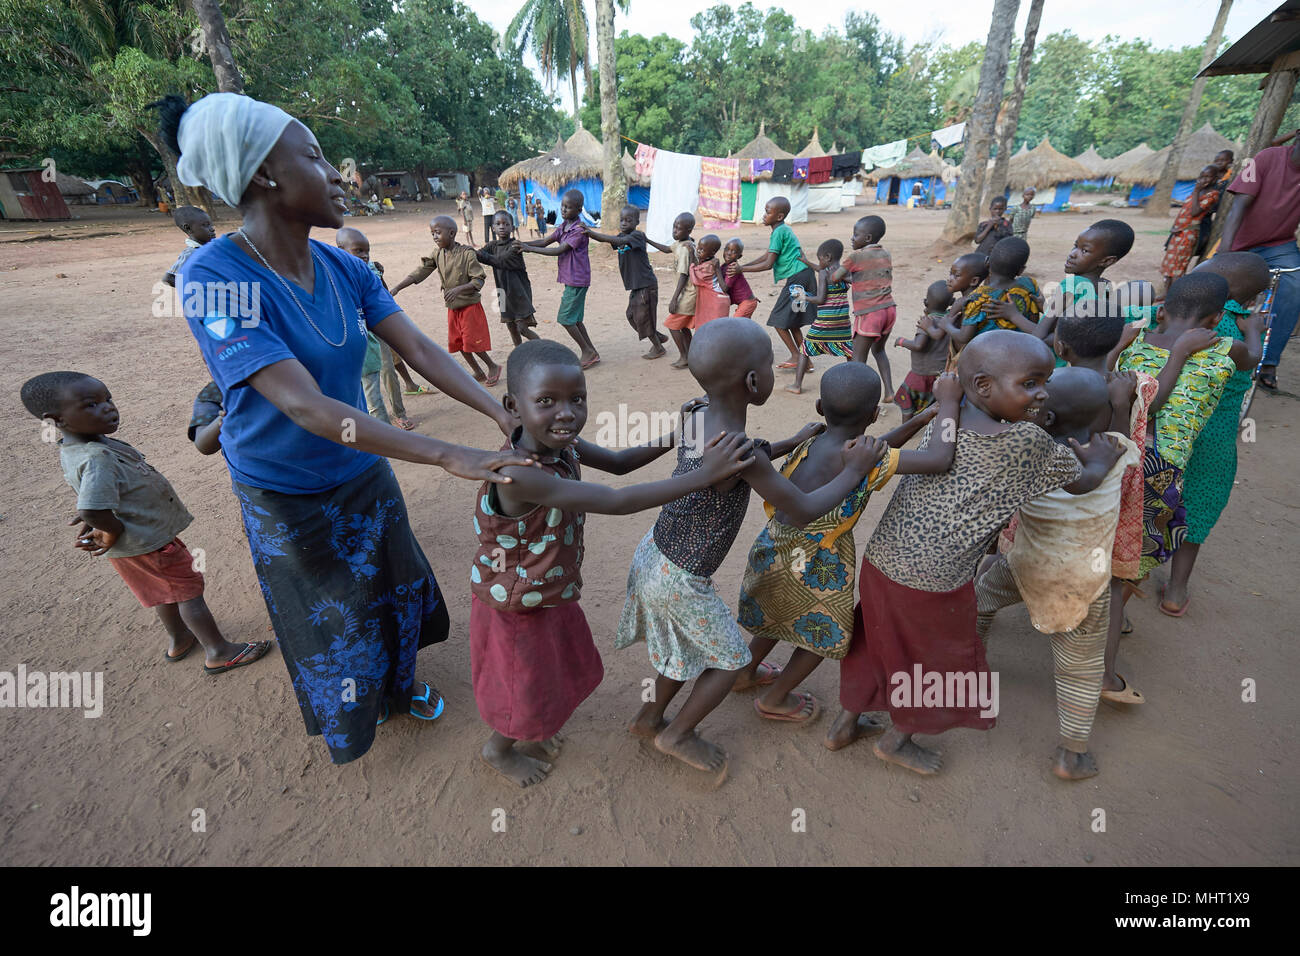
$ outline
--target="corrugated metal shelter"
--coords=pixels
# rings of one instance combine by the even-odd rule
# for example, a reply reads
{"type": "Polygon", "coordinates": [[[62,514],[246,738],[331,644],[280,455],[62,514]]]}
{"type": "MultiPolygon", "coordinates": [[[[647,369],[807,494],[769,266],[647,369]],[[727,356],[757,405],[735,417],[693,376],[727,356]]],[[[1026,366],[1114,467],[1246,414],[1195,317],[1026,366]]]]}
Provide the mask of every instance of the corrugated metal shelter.
{"type": "Polygon", "coordinates": [[[43,168],[21,168],[0,171],[0,220],[66,220],[73,218],[59,190],[57,182],[47,182],[42,178],[43,168]]]}

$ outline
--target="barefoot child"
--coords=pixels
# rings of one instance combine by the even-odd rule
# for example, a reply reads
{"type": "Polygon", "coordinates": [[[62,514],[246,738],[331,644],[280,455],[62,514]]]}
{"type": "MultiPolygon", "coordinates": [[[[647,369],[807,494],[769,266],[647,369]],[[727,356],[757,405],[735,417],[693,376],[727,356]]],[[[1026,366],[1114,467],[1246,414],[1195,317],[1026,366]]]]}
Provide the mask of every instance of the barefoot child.
{"type": "Polygon", "coordinates": [[[557,281],[565,287],[556,319],[580,348],[582,369],[590,368],[601,360],[584,325],[586,296],[591,280],[591,269],[588,249],[589,240],[580,219],[583,208],[583,194],[571,188],[561,199],[561,224],[545,239],[519,243],[522,252],[557,257],[557,281]]]}
{"type": "Polygon", "coordinates": [[[1003,239],[1014,236],[1011,222],[1005,218],[1007,203],[1005,197],[999,196],[991,200],[989,208],[990,218],[979,222],[974,239],[976,245],[975,252],[989,257],[997,243],[1003,239]]]}
{"type": "Polygon", "coordinates": [[[1002,525],[1025,501],[1066,485],[1078,493],[1096,488],[1119,454],[1117,448],[1096,442],[1077,450],[1083,462],[1027,419],[1048,399],[1045,384],[1053,369],[1052,353],[1034,336],[996,329],[977,338],[960,355],[959,373],[966,399],[957,422],[932,422],[920,446],[927,449],[938,429],[956,427],[956,450],[952,469],[939,475],[909,475],[901,479],[864,552],[854,636],[841,666],[840,698],[843,710],[828,734],[826,746],[835,751],[859,738],[867,728],[858,720],[863,712],[889,710],[894,725],[872,748],[879,758],[923,774],[934,774],[941,765],[940,755],[911,741],[914,734],[937,734],[956,727],[989,729],[997,712],[973,700],[975,687],[989,688],[991,679],[976,628],[976,598],[973,582],[979,563],[1002,525]],[[911,682],[929,684],[932,674],[949,687],[955,679],[973,693],[929,702],[911,682]]]}
{"type": "Polygon", "coordinates": [[[800,395],[805,374],[812,369],[812,355],[830,355],[852,360],[852,330],[849,313],[849,287],[842,277],[844,271],[840,264],[844,246],[837,240],[832,239],[822,243],[818,250],[818,269],[815,293],[806,297],[806,303],[816,308],[816,317],[803,341],[799,366],[796,370],[794,383],[785,390],[800,395]]]}
{"type": "Polygon", "coordinates": [[[479,262],[492,268],[497,298],[497,309],[514,345],[518,346],[523,340],[540,338],[534,330],[536,323],[531,284],[522,253],[514,248],[515,241],[513,237],[514,220],[509,211],[495,213],[491,238],[475,251],[479,262]]]}
{"type": "MultiPolygon", "coordinates": [[[[824,659],[839,660],[847,653],[853,631],[856,558],[853,530],[872,493],[885,485],[894,474],[937,473],[951,467],[956,429],[950,429],[947,441],[936,441],[925,451],[899,451],[892,448],[845,500],[803,528],[792,526],[785,514],[766,503],[768,522],[751,547],[740,595],[738,621],[750,634],[751,663],[742,669],[736,685],[757,683],[757,668],[780,640],[795,646],[788,664],[753,702],[758,716],[792,722],[812,722],[820,711],[820,702],[811,694],[793,692],[824,659]]],[[[826,431],[800,444],[787,458],[780,473],[802,490],[810,491],[837,477],[844,469],[844,443],[862,435],[878,416],[881,380],[868,366],[851,362],[831,368],[822,379],[817,411],[826,418],[826,431]]],[[[947,375],[938,387],[942,397],[938,415],[955,421],[962,392],[955,376],[947,375]]],[[[923,420],[882,437],[892,446],[903,444],[924,426],[923,420]]]]}
{"type": "Polygon", "coordinates": [[[694,331],[711,320],[729,315],[731,301],[723,284],[718,254],[722,244],[718,236],[710,234],[701,238],[696,246],[697,260],[691,267],[690,280],[696,291],[696,307],[692,325],[694,331]]]}
{"type": "Polygon", "coordinates": [[[476,380],[488,386],[497,385],[502,370],[490,357],[491,344],[489,328],[480,300],[485,274],[473,248],[455,242],[458,227],[449,216],[437,216],[431,222],[429,227],[435,243],[434,255],[422,258],[422,263],[390,291],[394,296],[408,286],[420,283],[437,270],[442,283],[443,297],[447,307],[448,337],[448,353],[461,353],[476,380]],[[486,366],[486,372],[480,368],[476,359],[481,359],[486,366]]]}
{"type": "MultiPolygon", "coordinates": [[[[1251,373],[1238,369],[1230,376],[1218,405],[1197,437],[1184,474],[1183,495],[1188,534],[1171,560],[1170,580],[1158,607],[1166,614],[1180,618],[1189,606],[1188,583],[1202,544],[1219,519],[1235,485],[1241,406],[1251,381],[1251,373]]],[[[1222,318],[1214,330],[1219,336],[1247,342],[1249,361],[1257,364],[1263,351],[1256,353],[1255,346],[1260,340],[1259,324],[1263,317],[1255,307],[1257,298],[1271,281],[1267,262],[1255,252],[1220,253],[1194,271],[1219,274],[1229,282],[1229,296],[1222,318]]]]}
{"type": "Polygon", "coordinates": [[[735,316],[740,317],[751,317],[758,306],[758,301],[743,274],[730,272],[729,267],[740,260],[744,251],[744,243],[738,238],[732,238],[725,244],[723,251],[723,270],[724,281],[731,303],[736,306],[735,316]]]}
{"type": "Polygon", "coordinates": [[[885,222],[878,216],[865,216],[855,223],[851,240],[853,251],[847,256],[834,278],[849,281],[851,292],[853,346],[853,361],[866,363],[869,354],[875,359],[884,387],[883,401],[890,404],[893,395],[892,372],[885,349],[896,318],[896,304],[892,296],[892,258],[880,244],[885,234],[885,222]]]}
{"type": "Polygon", "coordinates": [[[930,406],[935,400],[933,388],[938,376],[945,371],[948,351],[948,337],[941,324],[948,309],[952,306],[953,295],[946,281],[939,279],[929,286],[923,304],[923,314],[913,339],[898,338],[896,345],[911,352],[911,368],[894,397],[894,403],[899,407],[904,423],[930,406]]]}
{"type": "Polygon", "coordinates": [[[608,244],[617,250],[619,271],[629,298],[626,314],[627,321],[640,339],[649,343],[648,351],[641,356],[645,359],[652,360],[667,355],[662,343],[667,339],[657,330],[658,283],[648,258],[647,245],[668,253],[670,249],[652,241],[641,231],[636,228],[640,221],[640,209],[630,204],[624,206],[620,213],[620,232],[616,235],[606,235],[584,226],[588,238],[608,244]]]}
{"type": "Polygon", "coordinates": [[[509,484],[483,483],[473,522],[480,544],[470,572],[472,596],[470,626],[473,687],[480,714],[494,731],[481,751],[485,762],[521,787],[541,782],[559,749],[558,731],[603,677],[603,666],[579,602],[582,584],[583,535],[586,512],[625,514],[653,507],[731,477],[744,467],[749,446],[740,430],[707,443],[699,470],[665,480],[616,489],[581,481],[580,464],[623,475],[659,458],[672,444],[662,441],[614,452],[579,438],[588,416],[586,385],[578,356],[558,342],[540,341],[524,343],[508,358],[505,406],[517,426],[506,446],[532,458],[540,467],[511,468],[509,484]]]}
{"type": "Polygon", "coordinates": [[[801,246],[793,231],[785,222],[791,208],[788,198],[777,196],[766,203],[762,223],[772,229],[768,249],[762,256],[746,264],[734,263],[728,267],[728,275],[735,275],[772,270],[775,281],[784,283],[767,323],[769,327],[777,329],[779,337],[789,352],[789,358],[777,368],[793,370],[799,367],[802,344],[802,326],[808,324],[809,318],[804,311],[797,309],[791,292],[795,287],[808,291],[815,286],[814,266],[804,258],[801,246]]]}
{"type": "Polygon", "coordinates": [[[187,205],[178,207],[173,214],[173,221],[186,235],[185,248],[164,276],[163,281],[168,285],[175,287],[175,279],[182,264],[198,249],[215,239],[215,229],[208,215],[201,208],[187,205]]]}
{"type": "Polygon", "coordinates": [[[118,430],[119,413],[104,383],[80,372],[47,372],[23,383],[20,399],[31,414],[49,422],[63,434],[58,446],[65,479],[77,495],[77,514],[69,524],[80,525],[75,546],[95,557],[104,554],[143,607],[154,608],[171,641],[163,659],[172,663],[186,657],[197,643],[203,648],[206,674],[221,674],[256,661],[268,652],[270,641],[234,644],[225,640],[203,598],[204,577],[194,566],[194,558],[177,535],[194,521],[168,481],[131,445],[109,437],[118,430]]]}
{"type": "Polygon", "coordinates": [[[665,321],[665,326],[669,331],[679,352],[678,358],[670,366],[681,370],[687,367],[697,295],[695,287],[690,278],[691,267],[696,263],[695,245],[690,235],[696,222],[690,213],[681,213],[674,221],[672,229],[673,242],[670,250],[674,258],[673,271],[676,278],[676,284],[668,305],[669,314],[665,321]]]}
{"type": "MultiPolygon", "coordinates": [[[[1123,452],[1094,490],[1076,495],[1061,487],[1025,502],[1019,509],[1015,537],[1008,552],[994,556],[975,581],[978,613],[978,633],[985,644],[995,614],[1004,607],[1024,602],[1035,630],[1051,635],[1060,740],[1053,759],[1053,773],[1064,780],[1078,780],[1097,775],[1098,769],[1088,746],[1101,689],[1110,610],[1110,560],[1119,514],[1123,475],[1142,460],[1136,444],[1119,432],[1108,432],[1105,438],[1118,443],[1123,452]]],[[[1059,443],[1089,443],[1112,424],[1112,408],[1105,377],[1089,368],[1058,368],[1047,383],[1047,399],[1034,419],[1059,443]]]]}
{"type": "MultiPolygon", "coordinates": [[[[658,672],[653,699],[640,710],[630,729],[632,733],[654,739],[654,747],[702,771],[720,771],[726,763],[722,749],[696,735],[696,726],[730,693],[739,669],[750,663],[750,655],[730,609],[717,593],[712,577],[725,558],[744,520],[751,487],[798,525],[809,523],[844,500],[880,461],[884,446],[864,437],[846,446],[844,472],[814,492],[805,493],[773,469],[765,442],[755,448],[753,460],[740,476],[668,503],[638,547],[628,578],[628,591],[614,646],[620,649],[645,639],[652,667],[658,672]],[[672,722],[664,722],[665,711],[680,689],[692,678],[697,682],[672,722]]],[[[729,316],[706,324],[695,338],[690,351],[690,372],[706,393],[708,402],[684,420],[675,475],[687,475],[702,466],[702,435],[744,432],[748,406],[765,404],[773,389],[772,349],[766,331],[748,320],[729,316]]]]}

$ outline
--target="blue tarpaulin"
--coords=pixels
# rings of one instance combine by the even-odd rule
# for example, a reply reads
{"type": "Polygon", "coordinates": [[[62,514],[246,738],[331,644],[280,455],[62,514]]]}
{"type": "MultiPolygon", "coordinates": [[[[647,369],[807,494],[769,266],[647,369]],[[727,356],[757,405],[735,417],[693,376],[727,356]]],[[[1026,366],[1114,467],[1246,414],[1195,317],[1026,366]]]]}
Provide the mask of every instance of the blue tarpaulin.
{"type": "Polygon", "coordinates": [[[543,208],[546,212],[554,212],[558,223],[560,216],[560,204],[563,194],[571,189],[575,189],[582,193],[584,198],[584,208],[581,219],[589,224],[595,224],[595,215],[599,214],[603,184],[602,180],[598,178],[577,179],[564,184],[554,193],[538,182],[531,179],[524,179],[520,186],[522,194],[541,200],[543,208]]]}
{"type": "MultiPolygon", "coordinates": [[[[1131,188],[1128,198],[1128,206],[1139,206],[1145,203],[1155,191],[1155,186],[1154,185],[1135,185],[1131,188]]],[[[1184,202],[1190,197],[1195,184],[1194,180],[1181,180],[1176,182],[1172,191],[1172,201],[1177,202],[1184,202]]]]}
{"type": "Polygon", "coordinates": [[[649,206],[650,187],[636,185],[628,187],[628,203],[642,210],[648,210],[649,206]]]}
{"type": "MultiPolygon", "coordinates": [[[[1038,190],[1034,204],[1038,212],[1060,212],[1069,202],[1075,181],[1057,184],[1054,188],[1054,193],[1050,199],[1039,199],[1046,194],[1044,190],[1038,190]]],[[[1011,191],[1009,186],[1003,197],[1010,201],[1011,191]]]]}
{"type": "Polygon", "coordinates": [[[877,185],[876,198],[878,203],[905,204],[911,196],[915,184],[921,185],[924,201],[937,203],[944,200],[946,193],[946,186],[938,176],[912,178],[892,177],[883,178],[877,185]]]}

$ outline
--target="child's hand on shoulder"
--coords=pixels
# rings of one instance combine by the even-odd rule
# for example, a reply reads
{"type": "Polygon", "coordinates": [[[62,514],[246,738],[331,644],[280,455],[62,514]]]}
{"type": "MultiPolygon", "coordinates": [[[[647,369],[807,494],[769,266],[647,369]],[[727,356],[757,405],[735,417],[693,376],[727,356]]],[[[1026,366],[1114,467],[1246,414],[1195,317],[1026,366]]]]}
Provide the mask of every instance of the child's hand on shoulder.
{"type": "Polygon", "coordinates": [[[964,390],[956,373],[952,372],[944,372],[938,376],[933,387],[933,393],[938,404],[960,402],[964,394],[964,390]]]}
{"type": "Polygon", "coordinates": [[[843,448],[845,467],[865,477],[878,464],[888,448],[887,444],[880,439],[865,435],[846,442],[843,448]]]}
{"type": "Polygon", "coordinates": [[[1137,381],[1136,371],[1129,370],[1113,374],[1108,384],[1109,398],[1112,406],[1129,406],[1136,395],[1137,381]]]}
{"type": "Polygon", "coordinates": [[[1174,344],[1173,350],[1186,357],[1198,352],[1212,347],[1218,339],[1217,333],[1212,329],[1197,327],[1185,331],[1179,335],[1174,344]]]}
{"type": "Polygon", "coordinates": [[[1122,457],[1122,449],[1118,442],[1113,436],[1102,433],[1094,433],[1086,445],[1080,445],[1077,440],[1072,438],[1068,440],[1071,447],[1083,466],[1087,467],[1096,462],[1102,462],[1108,470],[1122,457]]]}
{"type": "Polygon", "coordinates": [[[795,444],[800,444],[820,434],[825,431],[826,427],[824,422],[818,421],[808,423],[799,430],[794,437],[795,444]]]}
{"type": "Polygon", "coordinates": [[[751,463],[753,443],[743,432],[729,434],[722,432],[705,445],[701,458],[700,473],[703,487],[719,484],[736,475],[751,463]]]}
{"type": "Polygon", "coordinates": [[[1008,300],[1001,300],[986,307],[986,314],[991,317],[1014,322],[1015,318],[1022,316],[1018,309],[1014,304],[1008,300]]]}

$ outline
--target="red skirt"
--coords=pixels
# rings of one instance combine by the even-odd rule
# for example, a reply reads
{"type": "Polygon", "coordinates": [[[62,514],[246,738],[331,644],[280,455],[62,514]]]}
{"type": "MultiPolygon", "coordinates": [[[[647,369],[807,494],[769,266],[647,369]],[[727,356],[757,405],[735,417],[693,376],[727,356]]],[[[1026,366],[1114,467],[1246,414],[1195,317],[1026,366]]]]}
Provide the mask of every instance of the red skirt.
{"type": "Polygon", "coordinates": [[[976,630],[976,596],[972,581],[950,592],[930,592],[913,589],[893,581],[864,559],[860,574],[860,600],[855,610],[854,632],[847,656],[841,661],[840,700],[845,710],[856,713],[888,710],[895,727],[904,733],[937,734],[956,727],[988,729],[994,726],[996,717],[981,717],[979,704],[967,707],[893,706],[890,699],[897,685],[890,682],[897,674],[912,681],[917,663],[924,674],[939,673],[946,681],[949,674],[975,673],[977,682],[990,680],[984,649],[976,630]]]}
{"type": "Polygon", "coordinates": [[[558,733],[578,706],[596,689],[603,677],[603,665],[584,614],[577,602],[521,613],[502,612],[472,596],[470,626],[472,679],[476,702],[482,719],[503,736],[521,740],[545,740],[558,733]]]}

